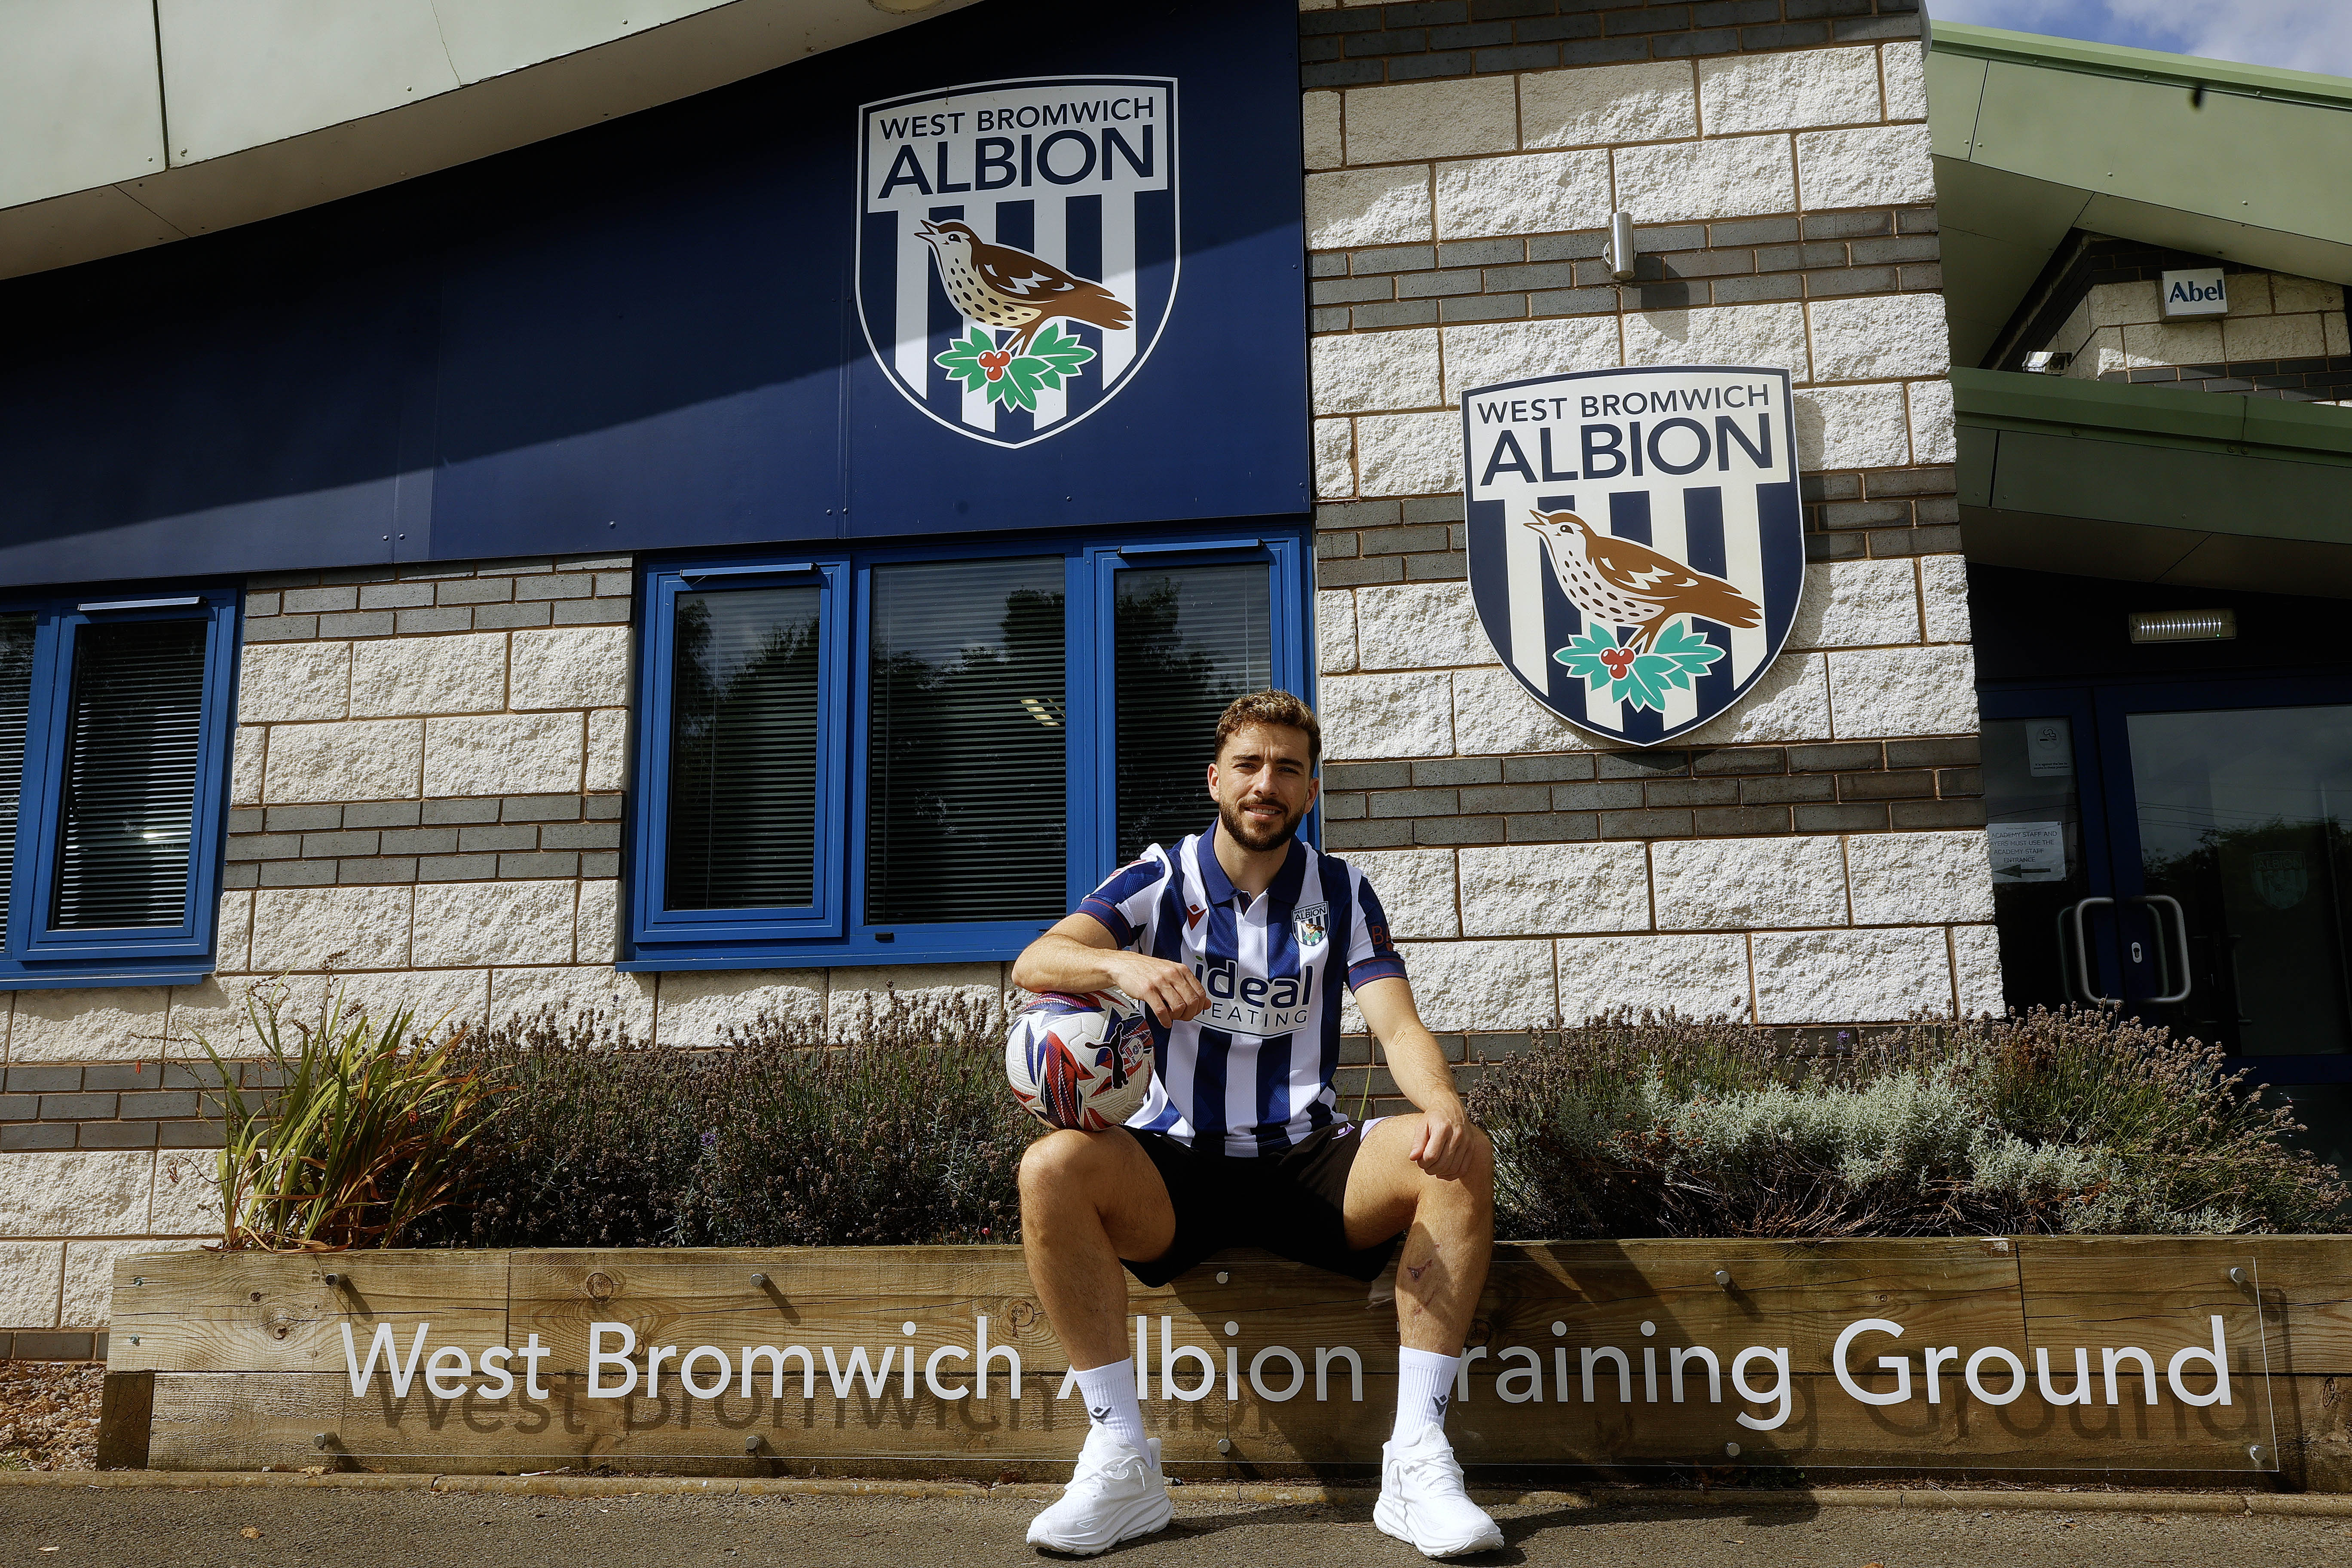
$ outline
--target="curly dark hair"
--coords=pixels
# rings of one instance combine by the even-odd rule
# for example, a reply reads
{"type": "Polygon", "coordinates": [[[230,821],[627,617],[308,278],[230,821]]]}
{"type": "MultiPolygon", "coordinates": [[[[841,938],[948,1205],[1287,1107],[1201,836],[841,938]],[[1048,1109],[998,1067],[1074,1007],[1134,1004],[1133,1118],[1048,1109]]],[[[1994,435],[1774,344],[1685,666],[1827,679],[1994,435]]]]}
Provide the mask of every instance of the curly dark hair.
{"type": "Polygon", "coordinates": [[[1319,721],[1312,709],[1299,698],[1285,689],[1268,689],[1237,698],[1223,710],[1215,730],[1216,754],[1221,756],[1226,741],[1239,730],[1253,725],[1271,725],[1297,729],[1307,736],[1310,766],[1319,763],[1322,742],[1319,721]]]}

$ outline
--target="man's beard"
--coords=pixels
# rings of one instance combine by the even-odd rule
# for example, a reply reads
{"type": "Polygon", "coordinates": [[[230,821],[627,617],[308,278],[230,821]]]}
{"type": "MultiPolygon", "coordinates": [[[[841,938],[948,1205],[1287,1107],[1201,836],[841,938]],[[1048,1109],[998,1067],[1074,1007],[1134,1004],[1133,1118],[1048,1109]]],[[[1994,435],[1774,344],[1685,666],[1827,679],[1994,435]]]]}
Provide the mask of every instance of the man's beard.
{"type": "Polygon", "coordinates": [[[1221,829],[1244,847],[1253,851],[1268,850],[1286,841],[1293,834],[1305,814],[1303,810],[1282,820],[1277,826],[1253,827],[1241,814],[1238,804],[1231,805],[1219,801],[1219,821],[1221,829]]]}

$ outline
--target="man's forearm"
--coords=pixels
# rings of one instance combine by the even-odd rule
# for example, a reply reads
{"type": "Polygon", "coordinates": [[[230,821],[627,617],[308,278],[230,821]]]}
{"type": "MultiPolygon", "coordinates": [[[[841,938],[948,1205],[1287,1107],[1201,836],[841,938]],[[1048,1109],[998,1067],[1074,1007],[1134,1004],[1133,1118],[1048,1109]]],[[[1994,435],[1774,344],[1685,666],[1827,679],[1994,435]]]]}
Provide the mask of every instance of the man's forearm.
{"type": "Polygon", "coordinates": [[[1461,1104],[1450,1063],[1429,1031],[1416,1023],[1395,1031],[1396,1038],[1381,1042],[1391,1072],[1404,1096],[1423,1112],[1461,1104]]]}
{"type": "Polygon", "coordinates": [[[1048,932],[1035,941],[1022,955],[1013,975],[1014,984],[1030,992],[1053,991],[1080,993],[1099,991],[1118,985],[1113,968],[1124,954],[1118,950],[1097,949],[1066,936],[1048,932]]]}

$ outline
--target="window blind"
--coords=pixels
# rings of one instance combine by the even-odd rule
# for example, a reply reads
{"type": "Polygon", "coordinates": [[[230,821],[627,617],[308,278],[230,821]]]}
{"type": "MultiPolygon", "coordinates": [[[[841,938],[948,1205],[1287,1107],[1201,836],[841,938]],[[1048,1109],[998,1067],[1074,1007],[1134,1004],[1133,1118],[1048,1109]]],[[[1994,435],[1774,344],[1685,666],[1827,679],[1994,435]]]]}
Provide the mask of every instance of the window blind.
{"type": "Polygon", "coordinates": [[[814,584],[678,595],[673,637],[669,819],[667,833],[665,907],[674,910],[797,909],[814,903],[819,688],[819,589],[814,584]]]}
{"type": "Polygon", "coordinates": [[[24,771],[24,749],[27,721],[35,623],[30,615],[0,616],[0,940],[5,940],[10,886],[13,879],[24,771]]]}
{"type": "Polygon", "coordinates": [[[176,927],[185,920],[200,743],[207,624],[194,619],[84,625],[75,636],[52,923],[62,930],[176,927]]]}
{"type": "Polygon", "coordinates": [[[1066,786],[1062,558],[884,565],[872,571],[866,920],[877,924],[1057,917],[1066,911],[1066,786]]]}
{"type": "Polygon", "coordinates": [[[1234,699],[1271,684],[1269,573],[1265,564],[1237,563],[1151,570],[1130,569],[1118,574],[1115,613],[1117,736],[1117,845],[1119,862],[1132,860],[1153,842],[1171,846],[1212,821],[1215,808],[1205,794],[1205,769],[1214,757],[1214,727],[1224,707],[1234,699]]]}

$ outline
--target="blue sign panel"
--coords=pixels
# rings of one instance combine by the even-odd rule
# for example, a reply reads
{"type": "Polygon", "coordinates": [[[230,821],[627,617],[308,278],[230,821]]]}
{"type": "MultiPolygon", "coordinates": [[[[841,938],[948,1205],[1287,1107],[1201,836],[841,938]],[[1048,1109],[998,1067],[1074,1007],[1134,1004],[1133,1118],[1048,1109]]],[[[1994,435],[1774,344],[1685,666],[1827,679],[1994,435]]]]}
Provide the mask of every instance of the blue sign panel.
{"type": "Polygon", "coordinates": [[[1678,367],[1578,373],[1472,389],[1463,397],[1468,562],[1475,606],[1490,642],[1527,692],[1561,718],[1614,744],[1650,745],[1685,734],[1725,711],[1750,690],[1784,646],[1801,593],[1804,558],[1789,373],[1775,368],[1678,367]]]}
{"type": "Polygon", "coordinates": [[[0,583],[29,583],[1294,514],[1311,505],[1295,8],[1277,0],[1201,0],[1172,15],[1070,3],[985,3],[719,90],[314,211],[0,286],[0,303],[24,330],[0,375],[0,583]]]}

